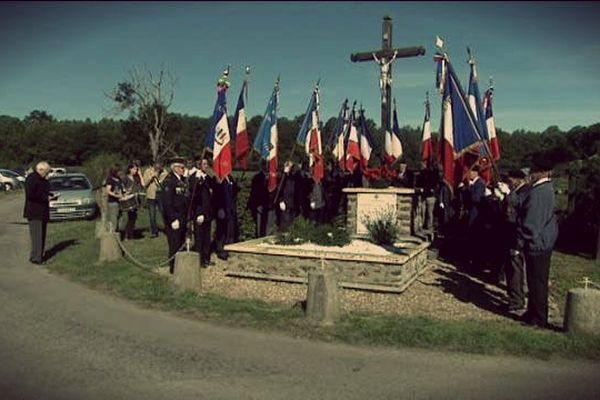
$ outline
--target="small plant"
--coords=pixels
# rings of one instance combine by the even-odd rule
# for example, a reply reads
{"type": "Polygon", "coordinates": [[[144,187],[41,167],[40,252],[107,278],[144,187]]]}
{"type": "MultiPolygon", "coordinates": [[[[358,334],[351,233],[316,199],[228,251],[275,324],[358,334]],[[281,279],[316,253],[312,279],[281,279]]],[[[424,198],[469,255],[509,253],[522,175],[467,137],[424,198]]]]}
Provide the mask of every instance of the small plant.
{"type": "Polygon", "coordinates": [[[365,216],[362,221],[368,232],[369,239],[373,242],[380,245],[393,245],[399,237],[400,232],[400,228],[398,224],[394,210],[388,207],[377,216],[365,216]]]}
{"type": "Polygon", "coordinates": [[[342,228],[327,224],[316,224],[309,220],[298,217],[288,231],[281,231],[276,234],[275,243],[285,245],[296,245],[308,242],[324,246],[343,246],[350,243],[350,239],[348,233],[342,228]]]}

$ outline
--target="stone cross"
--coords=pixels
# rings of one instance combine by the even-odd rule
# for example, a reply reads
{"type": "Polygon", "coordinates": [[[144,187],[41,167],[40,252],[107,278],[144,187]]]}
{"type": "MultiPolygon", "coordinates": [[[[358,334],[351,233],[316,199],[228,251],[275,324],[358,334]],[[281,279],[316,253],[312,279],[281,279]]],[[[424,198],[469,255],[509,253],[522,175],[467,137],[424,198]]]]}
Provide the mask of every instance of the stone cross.
{"type": "Polygon", "coordinates": [[[380,70],[381,110],[381,126],[384,131],[390,131],[391,103],[392,93],[391,95],[392,79],[392,63],[398,58],[405,58],[425,55],[425,48],[421,46],[417,47],[400,48],[394,49],[392,46],[392,18],[388,16],[383,17],[382,32],[382,48],[379,50],[352,54],[350,58],[352,62],[357,62],[374,61],[378,63],[380,70]]]}

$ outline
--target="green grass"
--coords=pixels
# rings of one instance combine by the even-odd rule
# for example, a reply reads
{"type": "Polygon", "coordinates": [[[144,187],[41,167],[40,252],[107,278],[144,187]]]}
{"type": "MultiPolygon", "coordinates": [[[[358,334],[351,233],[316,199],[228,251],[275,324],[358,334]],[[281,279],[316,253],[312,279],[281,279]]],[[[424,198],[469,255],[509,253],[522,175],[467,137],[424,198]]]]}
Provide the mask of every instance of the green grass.
{"type": "MultiPolygon", "coordinates": [[[[485,354],[501,354],[534,357],[543,359],[556,358],[580,358],[600,360],[600,336],[568,335],[550,331],[538,331],[514,324],[494,321],[443,321],[425,317],[397,317],[357,313],[347,314],[333,327],[326,328],[313,325],[306,320],[300,307],[285,307],[256,300],[232,300],[214,294],[198,295],[192,292],[178,292],[167,279],[123,260],[113,263],[97,264],[100,243],[94,238],[95,223],[89,221],[50,223],[48,238],[50,248],[58,244],[70,244],[57,254],[49,265],[50,270],[95,289],[111,293],[146,307],[174,311],[186,317],[217,322],[224,325],[282,332],[297,337],[364,345],[403,348],[408,347],[485,354]]],[[[558,253],[553,257],[552,279],[552,294],[563,298],[568,288],[576,285],[582,274],[598,275],[591,264],[581,258],[558,253]]],[[[146,239],[127,242],[127,246],[136,258],[150,264],[166,259],[167,248],[164,236],[154,239],[146,239]]],[[[142,210],[138,226],[147,227],[146,211],[142,210]]]]}

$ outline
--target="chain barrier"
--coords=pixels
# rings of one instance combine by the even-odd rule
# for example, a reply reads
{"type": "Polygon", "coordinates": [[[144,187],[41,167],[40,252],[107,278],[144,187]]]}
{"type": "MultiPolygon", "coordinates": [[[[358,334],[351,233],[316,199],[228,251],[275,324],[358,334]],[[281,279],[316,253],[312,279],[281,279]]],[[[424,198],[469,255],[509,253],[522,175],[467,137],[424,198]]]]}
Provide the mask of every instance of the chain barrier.
{"type": "MultiPolygon", "coordinates": [[[[152,274],[161,275],[154,270],[166,265],[175,259],[177,253],[187,247],[188,252],[189,251],[190,245],[190,239],[186,237],[186,240],[174,254],[174,255],[165,260],[154,265],[149,265],[142,262],[135,258],[129,251],[125,246],[121,239],[118,234],[116,238],[119,246],[127,258],[137,267],[141,268],[147,272],[154,273],[152,274]]],[[[109,232],[116,233],[112,229],[112,224],[109,222],[108,224],[109,232]]]]}

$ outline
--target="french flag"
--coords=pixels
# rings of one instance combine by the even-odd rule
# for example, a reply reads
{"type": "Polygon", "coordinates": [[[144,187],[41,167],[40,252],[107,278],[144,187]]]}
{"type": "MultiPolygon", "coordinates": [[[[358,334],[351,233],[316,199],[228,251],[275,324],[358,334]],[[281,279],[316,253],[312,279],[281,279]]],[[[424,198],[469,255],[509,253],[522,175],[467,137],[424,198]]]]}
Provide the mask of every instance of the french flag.
{"type": "Polygon", "coordinates": [[[277,187],[277,147],[278,139],[277,116],[279,89],[279,78],[278,78],[274,89],[255,139],[253,147],[267,163],[269,169],[268,188],[269,192],[273,192],[277,187]]]}
{"type": "Polygon", "coordinates": [[[221,180],[231,173],[232,169],[231,140],[227,115],[226,108],[226,97],[227,85],[218,85],[217,94],[217,100],[215,106],[209,131],[206,137],[206,147],[213,153],[213,170],[217,178],[221,180]]]}
{"type": "Polygon", "coordinates": [[[323,157],[319,116],[319,91],[317,82],[310,101],[302,124],[296,139],[297,143],[305,148],[306,153],[309,158],[309,163],[312,170],[313,181],[320,183],[324,176],[324,161],[323,157]]]}
{"type": "Polygon", "coordinates": [[[489,88],[484,94],[483,105],[485,116],[487,131],[489,135],[490,145],[490,149],[491,155],[494,161],[500,160],[500,152],[499,145],[497,137],[494,117],[492,107],[493,88],[489,88]]]}
{"type": "Polygon", "coordinates": [[[353,108],[351,112],[349,123],[348,139],[347,143],[346,152],[346,170],[351,173],[353,173],[356,167],[360,163],[361,157],[361,152],[359,146],[359,136],[355,111],[355,102],[353,108]]]}
{"type": "Polygon", "coordinates": [[[430,105],[428,97],[425,103],[425,113],[423,126],[422,131],[422,139],[421,160],[422,166],[426,169],[430,168],[434,158],[433,145],[431,132],[430,111],[430,105]]]}
{"type": "Polygon", "coordinates": [[[360,164],[362,173],[368,172],[368,166],[373,148],[373,139],[366,123],[366,119],[364,115],[364,111],[361,107],[359,118],[359,134],[360,156],[360,164]]]}
{"type": "Polygon", "coordinates": [[[248,157],[250,150],[249,139],[247,129],[247,122],[245,110],[245,103],[244,98],[247,97],[247,79],[244,82],[239,96],[233,123],[235,129],[232,136],[235,141],[235,157],[240,168],[246,170],[248,166],[248,157]]]}
{"type": "Polygon", "coordinates": [[[441,80],[443,89],[440,157],[446,184],[453,190],[464,175],[464,170],[469,167],[465,164],[465,156],[474,154],[478,157],[480,130],[477,122],[453,68],[446,56],[438,53],[434,59],[446,70],[440,73],[445,79],[441,80]]]}
{"type": "Polygon", "coordinates": [[[340,110],[336,123],[333,130],[329,145],[335,160],[337,161],[339,167],[342,171],[346,170],[345,159],[345,150],[346,138],[348,131],[349,120],[348,117],[348,99],[345,99],[340,110]]]}
{"type": "Polygon", "coordinates": [[[384,149],[385,152],[384,157],[385,164],[389,167],[397,160],[402,157],[403,152],[403,148],[400,139],[400,131],[396,107],[396,102],[394,98],[393,124],[392,128],[392,132],[385,132],[385,136],[384,149]]]}

